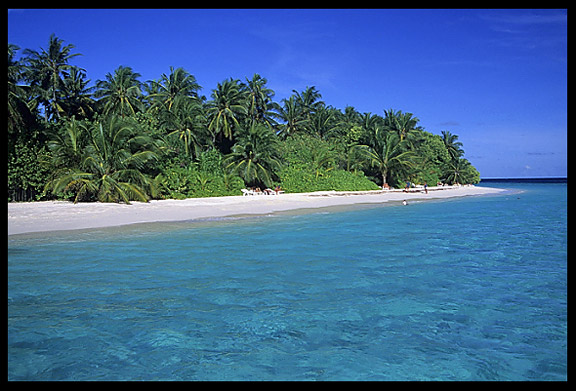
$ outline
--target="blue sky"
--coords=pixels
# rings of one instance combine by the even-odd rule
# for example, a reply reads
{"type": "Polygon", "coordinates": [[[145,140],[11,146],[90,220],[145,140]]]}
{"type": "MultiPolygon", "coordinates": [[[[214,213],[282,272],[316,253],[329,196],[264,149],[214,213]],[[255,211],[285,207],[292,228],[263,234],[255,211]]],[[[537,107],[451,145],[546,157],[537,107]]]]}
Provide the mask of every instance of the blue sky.
{"type": "Polygon", "coordinates": [[[257,73],[266,78],[278,101],[308,86],[316,86],[326,103],[343,110],[348,104],[360,111],[383,115],[384,108],[413,113],[427,131],[438,134],[444,129],[458,134],[468,157],[484,177],[567,176],[567,10],[499,9],[463,10],[324,10],[157,10],[8,10],[8,43],[35,50],[47,47],[49,36],[53,33],[83,55],[73,59],[71,63],[86,69],[88,78],[95,82],[121,65],[129,66],[142,75],[141,81],[157,79],[171,67],[182,67],[195,76],[207,98],[218,82],[230,77],[244,79],[257,73]]]}

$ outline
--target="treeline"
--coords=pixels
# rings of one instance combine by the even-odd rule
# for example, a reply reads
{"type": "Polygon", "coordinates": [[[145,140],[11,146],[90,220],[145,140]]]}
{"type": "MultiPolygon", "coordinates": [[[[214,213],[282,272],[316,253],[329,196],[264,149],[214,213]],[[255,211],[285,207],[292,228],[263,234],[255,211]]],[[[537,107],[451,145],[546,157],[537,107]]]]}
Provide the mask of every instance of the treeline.
{"type": "Polygon", "coordinates": [[[343,111],[325,103],[316,87],[308,87],[279,102],[274,101],[274,91],[268,88],[266,79],[257,74],[243,80],[229,78],[220,83],[210,92],[210,99],[200,94],[201,88],[192,74],[182,68],[172,68],[156,80],[142,82],[139,74],[129,67],[121,66],[91,86],[85,70],[69,64],[70,59],[78,55],[73,46],[52,35],[47,48],[37,51],[26,49],[19,60],[14,59],[21,48],[8,44],[8,201],[55,199],[112,202],[146,201],[150,199],[198,197],[242,194],[240,188],[254,186],[262,188],[280,186],[287,192],[330,190],[371,190],[383,185],[403,186],[406,181],[414,183],[478,183],[480,174],[463,156],[464,152],[457,136],[447,131],[435,136],[418,125],[419,119],[412,114],[390,109],[381,115],[359,112],[349,105],[343,111]]]}

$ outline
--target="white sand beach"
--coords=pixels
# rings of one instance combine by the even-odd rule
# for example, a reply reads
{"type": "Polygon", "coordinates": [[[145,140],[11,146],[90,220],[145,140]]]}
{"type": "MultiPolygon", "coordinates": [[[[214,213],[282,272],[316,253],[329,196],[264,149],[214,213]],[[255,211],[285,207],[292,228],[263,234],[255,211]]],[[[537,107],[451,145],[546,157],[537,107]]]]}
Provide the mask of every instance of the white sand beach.
{"type": "Polygon", "coordinates": [[[147,203],[134,202],[130,205],[111,203],[75,203],[64,201],[50,201],[8,204],[8,235],[37,232],[107,227],[139,223],[179,221],[246,215],[261,215],[284,211],[335,206],[407,201],[457,197],[500,193],[505,190],[495,188],[470,186],[460,187],[429,187],[426,195],[423,190],[413,191],[408,193],[397,190],[377,191],[345,192],[328,191],[324,192],[269,195],[237,196],[206,198],[193,198],[181,200],[153,200],[147,203]]]}

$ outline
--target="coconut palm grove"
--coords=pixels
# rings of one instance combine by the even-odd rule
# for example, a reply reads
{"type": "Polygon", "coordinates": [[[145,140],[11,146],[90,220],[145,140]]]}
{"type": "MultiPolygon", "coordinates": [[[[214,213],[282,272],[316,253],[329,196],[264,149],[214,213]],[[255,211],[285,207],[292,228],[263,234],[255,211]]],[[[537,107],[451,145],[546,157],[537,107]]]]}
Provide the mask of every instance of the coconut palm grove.
{"type": "Polygon", "coordinates": [[[438,135],[424,130],[415,114],[387,108],[394,102],[383,102],[383,113],[360,113],[354,107],[336,108],[323,101],[321,92],[312,85],[280,101],[274,101],[275,92],[267,86],[267,79],[256,73],[241,79],[229,78],[210,88],[208,96],[199,94],[207,88],[200,86],[191,72],[180,67],[171,67],[155,80],[142,81],[140,74],[128,65],[119,67],[93,83],[87,79],[87,70],[71,65],[69,60],[79,55],[74,46],[53,35],[39,52],[8,44],[8,201],[65,200],[77,202],[125,202],[158,199],[241,195],[241,189],[248,187],[273,188],[278,186],[287,192],[378,190],[381,186],[403,187],[407,184],[478,183],[481,175],[464,156],[463,146],[456,135],[444,129],[438,135]]]}

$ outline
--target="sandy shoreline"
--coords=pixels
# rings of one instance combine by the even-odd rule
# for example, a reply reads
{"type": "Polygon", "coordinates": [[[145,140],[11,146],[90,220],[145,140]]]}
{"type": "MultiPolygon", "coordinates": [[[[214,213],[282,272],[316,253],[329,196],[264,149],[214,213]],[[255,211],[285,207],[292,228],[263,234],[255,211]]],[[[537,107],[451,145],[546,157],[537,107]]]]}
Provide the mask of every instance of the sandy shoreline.
{"type": "Polygon", "coordinates": [[[360,204],[381,203],[393,201],[435,199],[500,193],[503,189],[484,187],[466,186],[457,188],[429,188],[428,195],[422,192],[382,191],[347,192],[325,192],[246,196],[237,196],[206,198],[193,198],[182,200],[153,200],[148,203],[135,202],[130,205],[107,203],[74,203],[63,201],[49,201],[25,203],[8,203],[8,235],[37,232],[108,227],[139,223],[179,221],[233,216],[240,215],[258,215],[291,210],[360,204]]]}

